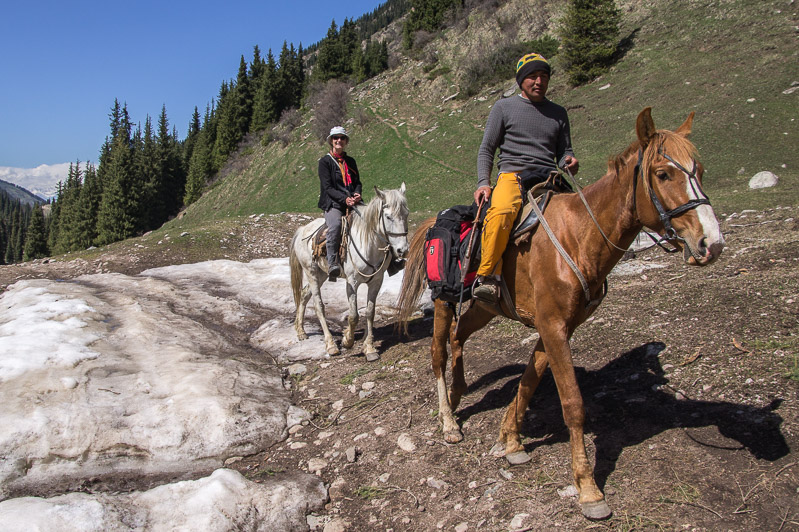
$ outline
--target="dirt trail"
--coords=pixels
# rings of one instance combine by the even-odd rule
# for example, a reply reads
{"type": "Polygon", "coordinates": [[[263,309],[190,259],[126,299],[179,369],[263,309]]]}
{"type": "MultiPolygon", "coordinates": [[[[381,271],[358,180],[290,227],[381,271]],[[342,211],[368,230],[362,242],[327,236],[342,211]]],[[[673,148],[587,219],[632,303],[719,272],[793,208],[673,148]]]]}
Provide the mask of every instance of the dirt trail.
{"type": "MultiPolygon", "coordinates": [[[[430,316],[412,320],[408,338],[397,337],[392,323],[380,323],[375,332],[382,360],[370,365],[360,352],[362,332],[353,350],[327,360],[304,363],[305,372],[286,377],[296,403],[315,415],[309,424],[294,429],[286,442],[232,465],[252,479],[274,478],[297,468],[317,472],[330,487],[331,500],[324,512],[309,519],[318,530],[580,530],[799,530],[799,381],[799,330],[799,209],[793,207],[731,215],[722,224],[728,246],[718,263],[704,270],[683,266],[679,259],[652,249],[621,265],[633,274],[611,276],[609,295],[594,317],[576,332],[572,342],[578,379],[587,406],[586,439],[597,479],[615,513],[607,522],[591,523],[582,518],[572,493],[568,439],[552,377],[547,375],[532,400],[521,431],[532,462],[516,467],[491,454],[503,409],[512,398],[535,339],[535,331],[498,318],[466,343],[465,364],[469,389],[457,413],[466,439],[456,446],[443,442],[436,415],[437,402],[430,366],[430,316]]],[[[0,287],[22,277],[66,278],[98,269],[128,273],[181,260],[146,248],[135,248],[135,256],[119,252],[90,261],[0,267],[0,287]]],[[[264,222],[246,237],[284,243],[298,224],[264,222]]],[[[237,260],[286,255],[281,243],[253,252],[245,241],[227,247],[240,250],[237,260]]],[[[334,333],[339,335],[343,324],[333,324],[334,333]]]]}

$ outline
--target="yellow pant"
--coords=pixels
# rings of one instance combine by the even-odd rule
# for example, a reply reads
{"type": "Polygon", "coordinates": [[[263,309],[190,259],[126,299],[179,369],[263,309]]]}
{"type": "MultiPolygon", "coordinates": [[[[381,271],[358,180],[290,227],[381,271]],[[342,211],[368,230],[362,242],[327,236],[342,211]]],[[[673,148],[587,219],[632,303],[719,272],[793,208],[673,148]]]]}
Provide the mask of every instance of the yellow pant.
{"type": "Polygon", "coordinates": [[[500,275],[502,268],[502,255],[506,247],[515,220],[522,205],[522,197],[520,187],[515,173],[501,173],[491,196],[491,205],[486,213],[482,236],[482,251],[480,267],[477,272],[478,275],[500,275]]]}

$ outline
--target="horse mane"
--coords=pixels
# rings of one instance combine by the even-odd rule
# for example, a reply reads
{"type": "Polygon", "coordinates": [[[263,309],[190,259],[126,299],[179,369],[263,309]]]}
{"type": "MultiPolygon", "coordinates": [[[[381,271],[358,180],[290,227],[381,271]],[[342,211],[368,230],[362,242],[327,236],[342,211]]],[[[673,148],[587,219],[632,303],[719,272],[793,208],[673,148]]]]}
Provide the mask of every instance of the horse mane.
{"type": "MultiPolygon", "coordinates": [[[[653,138],[644,151],[641,167],[641,175],[648,175],[650,168],[661,150],[676,160],[696,159],[698,155],[697,149],[688,138],[668,130],[657,130],[653,138]]],[[[621,168],[637,162],[638,153],[641,148],[640,140],[636,140],[623,151],[608,161],[608,173],[618,178],[621,168]]],[[[643,185],[648,194],[650,186],[649,179],[643,179],[643,185]]]]}
{"type": "MultiPolygon", "coordinates": [[[[360,210],[360,216],[356,213],[352,220],[353,227],[363,224],[363,231],[367,236],[369,245],[375,244],[380,226],[381,211],[383,206],[383,203],[380,197],[376,195],[366,204],[365,208],[360,210]]],[[[408,212],[407,201],[405,197],[399,190],[388,189],[381,191],[385,198],[385,206],[393,216],[400,216],[404,214],[407,217],[408,212]]]]}

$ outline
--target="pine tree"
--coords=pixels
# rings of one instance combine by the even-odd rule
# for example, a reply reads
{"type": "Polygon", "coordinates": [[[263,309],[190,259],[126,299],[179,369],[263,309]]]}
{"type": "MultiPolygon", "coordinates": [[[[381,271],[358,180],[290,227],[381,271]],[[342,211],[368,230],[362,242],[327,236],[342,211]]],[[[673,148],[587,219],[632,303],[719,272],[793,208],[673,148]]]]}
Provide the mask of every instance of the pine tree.
{"type": "Polygon", "coordinates": [[[102,245],[124,239],[135,235],[141,224],[141,184],[134,163],[133,143],[130,132],[130,123],[125,109],[122,123],[112,143],[107,163],[106,181],[103,185],[103,192],[99,208],[97,230],[98,234],[97,243],[102,245]]]}
{"type": "MultiPolygon", "coordinates": [[[[0,217],[0,265],[6,264],[5,257],[5,253],[7,248],[8,238],[8,226],[5,218],[0,217]]],[[[0,197],[0,201],[4,198],[0,197]]]]}
{"type": "MultiPolygon", "coordinates": [[[[257,86],[265,69],[265,61],[261,57],[259,45],[255,45],[253,52],[253,59],[250,65],[249,78],[253,87],[257,86]]],[[[253,93],[256,91],[253,88],[253,93]]]]}
{"type": "MultiPolygon", "coordinates": [[[[77,249],[85,249],[91,246],[96,239],[97,235],[97,229],[96,231],[98,211],[101,198],[101,191],[99,179],[94,166],[87,163],[84,172],[83,182],[78,200],[78,210],[80,214],[77,219],[77,227],[75,233],[75,244],[77,249]]],[[[50,227],[52,227],[52,213],[50,219],[50,227]]]]}
{"type": "Polygon", "coordinates": [[[353,60],[356,50],[360,50],[360,40],[354,22],[346,17],[340,30],[338,38],[340,47],[341,55],[339,59],[338,73],[337,78],[352,76],[353,70],[353,60]]]}
{"type": "Polygon", "coordinates": [[[183,166],[187,169],[201,128],[200,117],[197,106],[195,106],[190,123],[189,123],[187,135],[183,143],[183,166]]]}
{"type": "Polygon", "coordinates": [[[59,205],[59,230],[53,243],[51,248],[54,253],[61,254],[76,249],[75,244],[77,236],[77,228],[80,215],[78,205],[78,200],[82,184],[82,174],[79,161],[74,165],[70,163],[67,179],[64,185],[60,190],[57,200],[59,205]]]}
{"type": "Polygon", "coordinates": [[[616,6],[614,0],[571,0],[561,25],[562,49],[561,56],[565,59],[567,76],[571,85],[576,86],[587,82],[599,76],[611,66],[617,49],[621,12],[616,6]]]}
{"type": "Polygon", "coordinates": [[[251,126],[251,131],[260,131],[266,128],[270,124],[276,122],[279,117],[277,110],[278,89],[277,68],[276,62],[271,49],[267,53],[267,59],[262,73],[257,85],[254,98],[253,111],[251,126]]]}
{"type": "Polygon", "coordinates": [[[206,181],[213,174],[212,156],[213,134],[213,127],[210,107],[206,109],[204,125],[199,134],[192,155],[189,165],[188,174],[185,192],[183,200],[184,204],[188,206],[200,198],[204,190],[206,181]]]}
{"type": "Polygon", "coordinates": [[[406,48],[412,48],[414,35],[419,30],[431,32],[438,30],[443,24],[446,13],[454,7],[462,4],[462,0],[411,0],[411,9],[407,19],[403,28],[403,43],[406,48]]]}
{"type": "Polygon", "coordinates": [[[166,207],[163,192],[164,184],[158,157],[159,156],[151,117],[147,114],[143,134],[134,134],[134,148],[132,152],[135,163],[135,171],[141,178],[142,186],[139,192],[142,198],[141,204],[142,208],[140,228],[145,231],[156,225],[158,220],[165,218],[166,207]]]}
{"type": "MultiPolygon", "coordinates": [[[[323,82],[332,79],[340,77],[341,58],[343,53],[343,48],[339,38],[339,32],[335,20],[333,20],[325,38],[320,42],[313,75],[314,79],[323,82]]],[[[281,65],[282,63],[282,53],[281,55],[281,65]]]]}
{"type": "Polygon", "coordinates": [[[33,209],[28,226],[23,253],[23,260],[26,261],[47,257],[49,253],[47,246],[45,223],[41,205],[35,205],[33,209]]]}
{"type": "Polygon", "coordinates": [[[236,82],[229,90],[220,90],[220,98],[218,110],[218,121],[216,142],[214,148],[214,161],[217,168],[221,167],[249,130],[250,120],[252,113],[252,96],[250,84],[247,74],[247,65],[242,55],[236,82]]]}
{"type": "Polygon", "coordinates": [[[150,228],[160,227],[170,216],[176,215],[181,206],[185,190],[186,176],[181,160],[179,145],[173,136],[169,134],[169,128],[165,105],[159,117],[158,132],[156,152],[156,171],[160,177],[159,186],[156,191],[164,208],[157,218],[151,220],[150,228]]]}
{"type": "Polygon", "coordinates": [[[47,244],[49,249],[54,253],[58,242],[60,231],[60,204],[57,198],[61,196],[63,189],[63,184],[59,181],[57,184],[56,200],[51,205],[48,227],[47,244]]]}

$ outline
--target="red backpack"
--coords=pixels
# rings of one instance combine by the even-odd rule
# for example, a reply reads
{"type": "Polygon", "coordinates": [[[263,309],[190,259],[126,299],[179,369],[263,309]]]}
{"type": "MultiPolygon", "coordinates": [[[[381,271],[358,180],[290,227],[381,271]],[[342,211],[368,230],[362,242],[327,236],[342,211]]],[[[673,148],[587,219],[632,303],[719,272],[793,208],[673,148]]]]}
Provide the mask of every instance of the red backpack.
{"type": "Polygon", "coordinates": [[[474,204],[470,206],[458,205],[438,213],[435,224],[427,231],[425,242],[425,257],[426,275],[432,298],[455,303],[461,300],[466,301],[471,299],[471,289],[480,261],[480,237],[481,223],[473,223],[477,208],[474,204]],[[477,230],[472,247],[469,271],[461,284],[461,270],[473,230],[477,230]]]}

